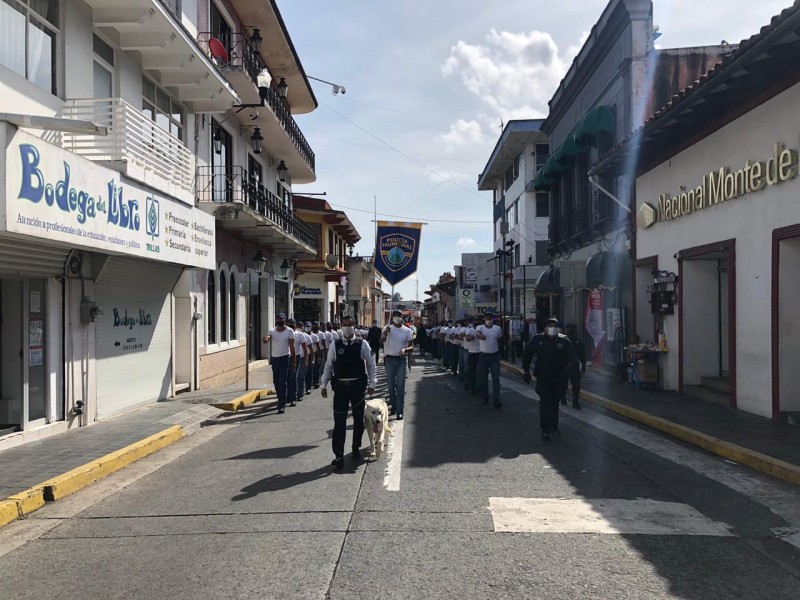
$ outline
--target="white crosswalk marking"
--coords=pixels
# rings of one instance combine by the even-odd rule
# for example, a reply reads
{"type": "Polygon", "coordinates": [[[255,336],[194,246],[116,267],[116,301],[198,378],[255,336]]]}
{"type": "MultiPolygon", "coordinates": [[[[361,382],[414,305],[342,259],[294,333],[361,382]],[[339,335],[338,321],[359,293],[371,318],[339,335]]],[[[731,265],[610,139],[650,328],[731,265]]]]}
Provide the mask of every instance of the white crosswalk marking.
{"type": "Polygon", "coordinates": [[[395,435],[387,436],[388,442],[387,456],[388,458],[384,479],[384,487],[389,491],[399,491],[400,487],[401,470],[401,466],[403,451],[403,427],[404,421],[399,421],[395,420],[390,424],[395,435]]]}
{"type": "Polygon", "coordinates": [[[645,499],[628,500],[624,499],[506,498],[492,497],[489,501],[495,532],[555,533],[576,534],[617,534],[716,536],[732,536],[727,525],[707,518],[689,505],[645,499]]]}

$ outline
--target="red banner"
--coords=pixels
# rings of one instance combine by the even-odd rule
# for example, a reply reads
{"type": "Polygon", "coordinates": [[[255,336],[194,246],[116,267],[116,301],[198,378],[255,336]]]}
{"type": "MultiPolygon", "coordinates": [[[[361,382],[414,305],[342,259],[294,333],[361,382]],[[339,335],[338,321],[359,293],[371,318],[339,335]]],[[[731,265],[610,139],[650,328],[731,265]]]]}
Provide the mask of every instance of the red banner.
{"type": "Polygon", "coordinates": [[[592,290],[589,295],[586,308],[585,317],[585,328],[592,340],[591,362],[598,366],[602,366],[604,357],[604,340],[606,332],[604,328],[605,322],[604,318],[602,290],[592,290]]]}

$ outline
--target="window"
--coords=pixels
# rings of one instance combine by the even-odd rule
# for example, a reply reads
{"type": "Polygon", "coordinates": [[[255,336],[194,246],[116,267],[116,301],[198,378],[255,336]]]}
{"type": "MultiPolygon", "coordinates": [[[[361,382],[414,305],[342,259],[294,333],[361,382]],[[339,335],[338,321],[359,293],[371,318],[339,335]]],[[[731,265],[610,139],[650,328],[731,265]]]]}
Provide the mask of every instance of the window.
{"type": "Polygon", "coordinates": [[[238,298],[236,282],[236,272],[231,270],[229,278],[229,328],[229,340],[233,341],[238,338],[236,336],[238,303],[238,298]]]}
{"type": "Polygon", "coordinates": [[[220,271],[219,275],[220,279],[220,315],[221,335],[220,337],[221,341],[229,341],[229,329],[227,325],[228,317],[227,301],[228,297],[227,290],[228,290],[226,274],[224,271],[220,271]]]}
{"type": "Polygon", "coordinates": [[[514,227],[519,221],[519,199],[517,199],[512,206],[508,209],[507,214],[506,221],[508,222],[509,228],[514,227]]]}
{"type": "Polygon", "coordinates": [[[545,163],[549,157],[549,146],[546,144],[536,144],[535,149],[536,170],[538,171],[545,163]]]}
{"type": "Polygon", "coordinates": [[[536,217],[549,217],[549,194],[546,192],[536,192],[536,217]]]}
{"type": "Polygon", "coordinates": [[[26,78],[38,86],[53,94],[57,92],[56,72],[58,23],[59,19],[59,4],[57,0],[0,0],[0,64],[26,78]]]}
{"type": "Polygon", "coordinates": [[[217,340],[216,335],[216,271],[208,273],[207,306],[207,316],[206,320],[207,324],[207,344],[215,344],[217,340]]]}
{"type": "Polygon", "coordinates": [[[217,202],[232,202],[233,190],[233,144],[231,135],[212,119],[211,126],[211,155],[213,186],[213,199],[217,202]],[[219,141],[218,144],[214,142],[216,137],[219,141]]]}
{"type": "Polygon", "coordinates": [[[97,35],[93,34],[93,49],[94,53],[93,70],[93,90],[95,98],[110,98],[114,96],[114,89],[113,80],[115,60],[114,49],[97,35]]]}
{"type": "Polygon", "coordinates": [[[521,246],[518,242],[514,247],[514,257],[513,266],[516,267],[520,266],[521,254],[521,249],[520,251],[521,246]]]}
{"type": "Polygon", "coordinates": [[[535,265],[545,265],[549,264],[547,251],[548,241],[535,241],[535,265]]]}
{"type": "Polygon", "coordinates": [[[143,74],[142,79],[142,112],[150,119],[154,121],[163,129],[182,141],[184,140],[184,128],[186,117],[184,107],[174,99],[163,89],[143,74]]]}

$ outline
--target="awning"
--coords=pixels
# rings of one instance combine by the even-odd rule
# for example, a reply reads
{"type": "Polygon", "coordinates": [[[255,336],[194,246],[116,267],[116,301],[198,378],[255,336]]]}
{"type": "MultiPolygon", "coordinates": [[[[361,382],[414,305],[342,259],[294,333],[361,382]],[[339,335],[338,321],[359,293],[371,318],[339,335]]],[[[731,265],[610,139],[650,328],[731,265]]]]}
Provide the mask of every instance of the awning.
{"type": "Polygon", "coordinates": [[[562,144],[561,149],[561,160],[564,161],[570,160],[579,155],[587,153],[589,150],[589,145],[579,141],[573,131],[566,138],[562,144]]]}
{"type": "Polygon", "coordinates": [[[604,251],[593,256],[587,261],[586,268],[586,285],[591,288],[608,287],[615,287],[618,282],[618,259],[612,252],[604,251]]]}
{"type": "Polygon", "coordinates": [[[552,185],[552,181],[546,176],[545,172],[545,168],[543,166],[537,173],[533,180],[533,186],[536,191],[549,191],[552,185]]]}
{"type": "Polygon", "coordinates": [[[603,105],[594,108],[587,113],[575,128],[574,136],[577,142],[585,144],[593,137],[600,133],[606,132],[607,133],[613,132],[615,124],[614,119],[614,113],[611,107],[603,105]]]}
{"type": "Polygon", "coordinates": [[[536,293],[541,294],[552,293],[557,294],[561,292],[560,283],[560,273],[559,269],[551,266],[540,275],[536,285],[536,293]]]}

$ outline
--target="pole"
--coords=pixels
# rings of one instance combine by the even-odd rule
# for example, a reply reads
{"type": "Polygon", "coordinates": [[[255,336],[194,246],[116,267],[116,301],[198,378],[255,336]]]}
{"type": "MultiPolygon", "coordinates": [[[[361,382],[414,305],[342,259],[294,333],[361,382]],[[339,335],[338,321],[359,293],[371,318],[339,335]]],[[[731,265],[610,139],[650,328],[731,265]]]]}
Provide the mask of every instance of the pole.
{"type": "Polygon", "coordinates": [[[245,306],[247,334],[245,345],[245,391],[249,391],[249,350],[252,332],[252,328],[250,320],[250,307],[251,299],[249,287],[249,278],[248,281],[248,293],[245,306]]]}
{"type": "Polygon", "coordinates": [[[527,264],[523,264],[523,289],[522,312],[523,312],[522,319],[522,325],[523,329],[521,337],[523,344],[526,344],[528,340],[527,311],[527,281],[526,272],[527,264]]]}

